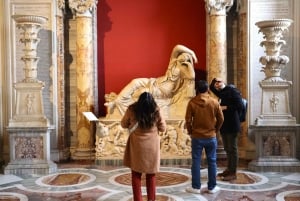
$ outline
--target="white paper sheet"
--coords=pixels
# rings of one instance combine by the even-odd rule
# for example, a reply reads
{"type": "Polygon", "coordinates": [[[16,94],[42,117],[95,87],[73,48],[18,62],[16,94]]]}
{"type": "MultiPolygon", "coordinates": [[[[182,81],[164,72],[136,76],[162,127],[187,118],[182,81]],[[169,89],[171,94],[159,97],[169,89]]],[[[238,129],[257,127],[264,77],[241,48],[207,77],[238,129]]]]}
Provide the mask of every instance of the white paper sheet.
{"type": "Polygon", "coordinates": [[[99,119],[91,112],[83,112],[83,115],[90,121],[99,121],[99,119]]]}

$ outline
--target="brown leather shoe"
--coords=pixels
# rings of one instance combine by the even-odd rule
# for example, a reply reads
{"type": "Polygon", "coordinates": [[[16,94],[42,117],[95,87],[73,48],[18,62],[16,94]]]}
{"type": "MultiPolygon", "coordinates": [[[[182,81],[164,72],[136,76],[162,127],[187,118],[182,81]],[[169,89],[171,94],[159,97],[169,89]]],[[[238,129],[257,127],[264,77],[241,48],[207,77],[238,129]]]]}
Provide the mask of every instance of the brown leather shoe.
{"type": "Polygon", "coordinates": [[[221,180],[226,181],[230,181],[238,179],[237,178],[237,177],[236,173],[230,173],[226,176],[222,178],[224,179],[221,180]]]}
{"type": "Polygon", "coordinates": [[[230,174],[230,171],[226,169],[226,171],[225,169],[222,173],[218,173],[217,176],[222,177],[224,177],[230,174]]]}

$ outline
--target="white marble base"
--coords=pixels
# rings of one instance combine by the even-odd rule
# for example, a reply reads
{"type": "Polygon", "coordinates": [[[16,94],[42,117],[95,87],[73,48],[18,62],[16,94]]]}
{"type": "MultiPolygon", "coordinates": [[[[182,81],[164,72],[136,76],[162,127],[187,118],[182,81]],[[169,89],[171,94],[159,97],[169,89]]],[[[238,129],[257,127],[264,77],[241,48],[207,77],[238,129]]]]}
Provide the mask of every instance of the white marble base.
{"type": "Polygon", "coordinates": [[[297,135],[299,135],[299,124],[294,126],[250,126],[250,135],[255,135],[256,155],[256,159],[250,162],[248,166],[249,170],[259,172],[300,172],[300,162],[297,158],[296,152],[297,148],[297,135]]]}
{"type": "Polygon", "coordinates": [[[9,164],[5,167],[4,172],[6,174],[12,174],[24,177],[28,175],[42,175],[56,172],[57,168],[56,164],[50,160],[50,135],[52,127],[8,127],[7,130],[9,134],[10,140],[10,160],[9,164]]]}
{"type": "Polygon", "coordinates": [[[0,175],[0,185],[3,185],[12,183],[22,181],[23,179],[15,175],[0,175]]]}
{"type": "Polygon", "coordinates": [[[257,126],[275,126],[273,125],[280,126],[295,126],[296,124],[296,118],[291,116],[292,115],[282,115],[272,116],[262,115],[258,117],[255,122],[257,126]]]}
{"type": "Polygon", "coordinates": [[[54,173],[57,171],[57,165],[51,161],[33,160],[27,159],[29,160],[14,161],[9,163],[5,168],[4,173],[7,174],[11,174],[20,176],[25,178],[28,176],[39,176],[54,173]]]}
{"type": "Polygon", "coordinates": [[[288,160],[280,159],[270,161],[267,159],[258,159],[260,160],[255,160],[251,161],[248,165],[248,168],[250,171],[261,172],[300,172],[300,161],[296,159],[286,159],[288,160]]]}
{"type": "Polygon", "coordinates": [[[87,160],[85,159],[94,160],[95,158],[95,150],[92,148],[78,148],[78,150],[77,148],[72,156],[72,159],[77,160],[87,160]]]}

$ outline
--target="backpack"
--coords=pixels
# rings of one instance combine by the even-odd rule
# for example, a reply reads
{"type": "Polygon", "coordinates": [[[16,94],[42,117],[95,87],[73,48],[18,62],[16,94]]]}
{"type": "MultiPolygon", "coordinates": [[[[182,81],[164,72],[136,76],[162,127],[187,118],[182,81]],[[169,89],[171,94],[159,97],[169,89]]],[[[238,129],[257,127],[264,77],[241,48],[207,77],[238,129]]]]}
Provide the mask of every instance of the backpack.
{"type": "Polygon", "coordinates": [[[247,107],[248,103],[246,99],[242,98],[242,106],[243,106],[241,110],[239,110],[239,116],[240,122],[244,122],[246,121],[247,107]]]}

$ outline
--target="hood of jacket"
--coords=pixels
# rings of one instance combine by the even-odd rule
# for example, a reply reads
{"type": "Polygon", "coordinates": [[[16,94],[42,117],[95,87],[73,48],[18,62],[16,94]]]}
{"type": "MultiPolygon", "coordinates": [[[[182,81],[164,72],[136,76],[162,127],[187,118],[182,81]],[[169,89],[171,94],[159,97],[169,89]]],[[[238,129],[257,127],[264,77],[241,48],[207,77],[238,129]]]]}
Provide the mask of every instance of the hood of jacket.
{"type": "Polygon", "coordinates": [[[209,99],[212,97],[207,93],[199,93],[198,95],[194,97],[191,101],[192,103],[199,106],[199,107],[203,107],[207,106],[208,102],[208,98],[209,99]]]}

